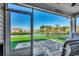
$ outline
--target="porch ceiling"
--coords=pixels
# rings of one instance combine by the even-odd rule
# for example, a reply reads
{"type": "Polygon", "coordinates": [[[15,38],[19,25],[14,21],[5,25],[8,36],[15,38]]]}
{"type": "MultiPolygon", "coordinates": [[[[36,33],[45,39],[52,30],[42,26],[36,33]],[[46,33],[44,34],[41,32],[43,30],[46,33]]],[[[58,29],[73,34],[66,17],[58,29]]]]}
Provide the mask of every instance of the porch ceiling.
{"type": "Polygon", "coordinates": [[[27,3],[27,4],[40,8],[54,12],[59,13],[65,15],[71,16],[75,14],[78,14],[79,12],[79,3],[78,3],[73,6],[72,7],[72,3],[27,3]]]}

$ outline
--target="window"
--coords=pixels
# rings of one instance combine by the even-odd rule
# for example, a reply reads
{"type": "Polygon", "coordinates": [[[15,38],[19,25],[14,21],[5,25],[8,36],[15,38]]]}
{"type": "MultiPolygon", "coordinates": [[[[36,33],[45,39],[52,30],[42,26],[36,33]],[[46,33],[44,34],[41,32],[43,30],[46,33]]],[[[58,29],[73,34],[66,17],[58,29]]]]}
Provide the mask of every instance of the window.
{"type": "Polygon", "coordinates": [[[30,33],[30,15],[20,13],[16,12],[11,12],[11,20],[10,18],[11,22],[11,39],[10,40],[11,44],[11,48],[14,49],[18,49],[26,47],[30,45],[31,36],[30,38],[31,34],[30,33]]]}
{"type": "MultiPolygon", "coordinates": [[[[34,20],[33,25],[33,46],[34,50],[33,48],[33,53],[39,52],[41,50],[40,48],[45,46],[46,48],[47,46],[51,48],[52,46],[54,50],[55,50],[57,43],[60,47],[61,44],[59,44],[62,43],[68,38],[69,34],[69,27],[70,23],[68,18],[55,14],[50,13],[42,11],[41,11],[34,9],[33,12],[33,22],[34,20]],[[57,42],[61,42],[59,43],[57,42]]],[[[10,41],[11,45],[10,44],[12,50],[13,49],[17,49],[24,48],[31,45],[30,40],[31,42],[31,26],[30,28],[31,24],[30,26],[31,22],[30,19],[31,19],[30,15],[21,13],[21,12],[10,11],[10,21],[11,25],[10,23],[11,27],[11,37],[10,41]]],[[[25,12],[26,11],[30,12],[31,10],[31,9],[20,7],[22,6],[16,6],[12,4],[8,4],[10,5],[9,8],[15,9],[21,11],[21,10],[25,12]]]]}
{"type": "Polygon", "coordinates": [[[32,48],[31,43],[31,35],[32,37],[31,32],[31,19],[32,13],[31,12],[31,8],[28,8],[20,5],[12,4],[8,4],[8,11],[7,9],[8,15],[8,19],[6,20],[8,20],[6,25],[9,27],[5,29],[7,29],[7,31],[8,37],[6,41],[7,42],[9,43],[5,43],[7,44],[5,45],[9,47],[5,49],[9,51],[9,53],[7,54],[12,55],[18,55],[16,56],[22,55],[26,55],[24,56],[29,55],[31,55],[31,49],[32,51],[31,46],[32,48]]]}
{"type": "Polygon", "coordinates": [[[79,17],[77,17],[76,20],[76,32],[79,33],[79,17]]]}
{"type": "Polygon", "coordinates": [[[34,40],[36,39],[36,40],[41,41],[41,40],[56,40],[56,41],[64,42],[66,40],[66,37],[68,37],[69,36],[69,19],[66,18],[62,16],[56,15],[56,14],[50,14],[50,13],[47,13],[42,11],[34,10],[34,40]],[[38,39],[39,39],[39,40],[38,39]]]}
{"type": "MultiPolygon", "coordinates": [[[[34,25],[33,38],[34,42],[33,40],[33,55],[37,54],[41,55],[39,54],[43,54],[44,51],[48,51],[48,50],[53,52],[58,51],[63,44],[61,44],[65,42],[64,41],[68,38],[69,34],[69,23],[70,25],[69,19],[65,18],[65,17],[54,14],[49,13],[41,11],[35,10],[34,11],[34,25]]],[[[61,55],[62,50],[60,53],[61,55]]],[[[50,51],[49,53],[51,53],[50,51]]]]}
{"type": "Polygon", "coordinates": [[[32,9],[23,7],[18,5],[12,4],[8,4],[8,8],[11,9],[15,9],[24,11],[31,12],[32,12],[32,9]]]}

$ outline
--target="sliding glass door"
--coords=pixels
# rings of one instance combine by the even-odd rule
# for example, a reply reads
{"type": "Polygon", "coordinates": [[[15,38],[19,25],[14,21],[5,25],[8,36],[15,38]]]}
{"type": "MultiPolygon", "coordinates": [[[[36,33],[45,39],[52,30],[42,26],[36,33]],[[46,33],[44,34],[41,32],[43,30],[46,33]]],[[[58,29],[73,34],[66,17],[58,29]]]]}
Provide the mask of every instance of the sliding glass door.
{"type": "Polygon", "coordinates": [[[31,29],[30,29],[30,21],[31,21],[31,16],[27,14],[24,14],[19,12],[13,12],[11,10],[10,15],[11,15],[10,22],[11,24],[10,24],[11,26],[10,26],[11,28],[10,28],[11,31],[10,32],[11,35],[10,35],[10,50],[16,50],[20,52],[23,52],[19,54],[18,52],[15,52],[15,55],[16,55],[16,53],[17,53],[18,55],[26,55],[28,53],[29,54],[29,51],[31,53],[31,43],[30,43],[31,42],[31,29]],[[27,52],[26,52],[27,51],[27,52]],[[26,53],[25,52],[26,52],[26,53]]]}
{"type": "Polygon", "coordinates": [[[8,48],[9,52],[9,55],[14,56],[24,56],[31,55],[31,35],[32,37],[31,32],[31,15],[32,15],[29,9],[28,11],[28,8],[24,8],[24,7],[13,4],[10,4],[8,5],[9,9],[8,11],[9,15],[9,26],[8,24],[10,31],[9,32],[10,36],[9,34],[9,41],[8,39],[9,43],[6,44],[9,44],[9,50],[8,48]]]}

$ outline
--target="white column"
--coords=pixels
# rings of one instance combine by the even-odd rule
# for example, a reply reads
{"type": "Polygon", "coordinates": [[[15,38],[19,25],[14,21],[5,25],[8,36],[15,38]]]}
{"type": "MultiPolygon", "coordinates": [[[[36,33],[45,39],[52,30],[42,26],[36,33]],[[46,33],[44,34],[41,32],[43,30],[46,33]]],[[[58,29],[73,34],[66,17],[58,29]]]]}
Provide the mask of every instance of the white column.
{"type": "Polygon", "coordinates": [[[72,28],[73,30],[73,25],[72,18],[70,20],[70,38],[72,38],[72,30],[73,32],[72,28]]]}
{"type": "Polygon", "coordinates": [[[73,34],[76,33],[76,18],[74,17],[72,17],[70,21],[70,38],[73,38],[73,34]]]}
{"type": "Polygon", "coordinates": [[[73,21],[73,33],[76,33],[76,18],[74,16],[73,21]]]}

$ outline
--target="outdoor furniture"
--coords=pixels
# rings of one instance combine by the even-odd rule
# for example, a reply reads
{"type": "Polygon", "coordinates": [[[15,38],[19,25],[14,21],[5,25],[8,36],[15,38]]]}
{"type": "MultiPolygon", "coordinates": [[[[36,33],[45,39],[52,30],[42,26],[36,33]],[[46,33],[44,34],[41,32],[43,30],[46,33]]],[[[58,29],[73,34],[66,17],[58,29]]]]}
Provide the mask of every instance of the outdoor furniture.
{"type": "Polygon", "coordinates": [[[42,43],[38,41],[34,41],[33,46],[33,55],[36,56],[44,56],[45,55],[45,51],[43,50],[44,46],[40,44],[42,43]]]}
{"type": "Polygon", "coordinates": [[[69,40],[71,41],[66,41],[63,47],[62,57],[63,56],[76,56],[74,55],[78,56],[77,55],[79,56],[79,40],[69,40]]]}
{"type": "Polygon", "coordinates": [[[44,40],[46,41],[34,41],[33,48],[33,55],[36,56],[61,56],[62,51],[62,47],[57,46],[57,44],[61,44],[58,42],[57,42],[49,40],[44,40]]]}
{"type": "Polygon", "coordinates": [[[56,45],[59,44],[61,43],[59,43],[54,41],[48,40],[43,43],[43,44],[45,48],[45,51],[48,56],[61,56],[62,51],[62,47],[56,45]],[[45,43],[47,44],[44,44],[45,43]]]}

